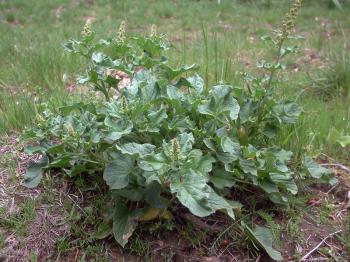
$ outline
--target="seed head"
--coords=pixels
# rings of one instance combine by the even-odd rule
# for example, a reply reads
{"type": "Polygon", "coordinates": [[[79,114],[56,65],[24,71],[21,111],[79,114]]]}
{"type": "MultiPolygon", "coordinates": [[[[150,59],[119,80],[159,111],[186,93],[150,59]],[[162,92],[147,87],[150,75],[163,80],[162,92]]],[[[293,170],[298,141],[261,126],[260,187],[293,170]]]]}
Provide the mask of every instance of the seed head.
{"type": "Polygon", "coordinates": [[[151,27],[150,37],[153,38],[157,36],[157,26],[154,24],[152,24],[151,27]]]}
{"type": "Polygon", "coordinates": [[[279,46],[282,45],[283,42],[290,34],[295,25],[295,21],[297,17],[302,4],[303,0],[295,0],[295,1],[292,7],[289,11],[285,16],[285,19],[283,20],[282,27],[280,33],[277,38],[277,43],[279,46]]]}
{"type": "Polygon", "coordinates": [[[76,134],[76,133],[73,127],[71,126],[73,125],[68,125],[67,128],[68,133],[72,136],[75,136],[76,134]]]}
{"type": "Polygon", "coordinates": [[[81,30],[81,35],[84,36],[90,36],[92,33],[92,21],[91,19],[87,19],[82,31],[81,30]]]}
{"type": "Polygon", "coordinates": [[[177,159],[180,152],[180,146],[178,141],[177,138],[173,138],[175,139],[171,140],[172,144],[172,154],[174,159],[177,159]]]}
{"type": "Polygon", "coordinates": [[[120,44],[124,43],[125,39],[126,25],[126,24],[125,20],[122,20],[118,30],[116,41],[119,45],[120,44]]]}
{"type": "Polygon", "coordinates": [[[43,115],[37,114],[36,116],[39,123],[45,122],[45,119],[41,116],[43,115]]]}

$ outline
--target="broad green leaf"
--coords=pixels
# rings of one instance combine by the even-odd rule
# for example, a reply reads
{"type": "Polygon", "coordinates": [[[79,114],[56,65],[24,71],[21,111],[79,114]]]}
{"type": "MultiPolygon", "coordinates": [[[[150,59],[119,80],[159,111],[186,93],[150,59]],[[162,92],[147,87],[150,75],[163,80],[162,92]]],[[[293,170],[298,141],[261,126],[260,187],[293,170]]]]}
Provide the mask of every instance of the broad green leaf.
{"type": "Polygon", "coordinates": [[[327,139],[330,143],[339,143],[342,147],[346,147],[350,145],[350,136],[348,135],[344,135],[336,129],[335,128],[331,128],[331,129],[329,132],[327,139]]]}
{"type": "Polygon", "coordinates": [[[186,162],[183,166],[184,169],[190,169],[201,172],[205,177],[206,175],[207,177],[208,173],[212,171],[212,164],[216,162],[216,159],[209,154],[208,154],[204,156],[203,155],[202,151],[198,149],[193,149],[195,150],[192,150],[188,153],[186,162]]]}
{"type": "Polygon", "coordinates": [[[150,144],[145,144],[131,143],[127,143],[119,146],[117,145],[116,147],[124,154],[133,155],[137,155],[142,158],[153,153],[154,149],[156,148],[154,145],[150,144]]]}
{"type": "Polygon", "coordinates": [[[293,53],[297,53],[299,49],[297,46],[292,46],[294,47],[289,47],[281,48],[281,52],[280,53],[281,57],[283,57],[289,54],[293,53]]]}
{"type": "Polygon", "coordinates": [[[302,110],[299,105],[293,102],[286,102],[282,103],[282,102],[277,105],[272,108],[274,109],[272,109],[275,114],[282,123],[291,124],[295,124],[298,119],[302,111],[302,110]]]}
{"type": "Polygon", "coordinates": [[[80,103],[76,103],[69,105],[60,107],[59,110],[60,113],[65,116],[68,116],[71,112],[76,111],[86,110],[89,111],[94,111],[95,109],[95,105],[94,107],[93,103],[89,103],[85,104],[86,103],[78,102],[80,103]]]}
{"type": "Polygon", "coordinates": [[[118,152],[114,154],[113,159],[105,168],[103,175],[103,177],[110,189],[120,189],[124,188],[128,185],[129,181],[129,175],[132,171],[134,167],[134,162],[133,158],[127,155],[124,155],[118,152]]]}
{"type": "Polygon", "coordinates": [[[47,156],[44,155],[38,162],[31,163],[24,177],[24,186],[28,188],[33,188],[37,186],[40,182],[42,178],[44,171],[45,168],[48,167],[49,161],[47,157],[47,156]]]}
{"type": "Polygon", "coordinates": [[[132,122],[128,120],[122,119],[113,120],[112,118],[108,117],[107,117],[104,122],[105,124],[109,129],[108,129],[106,138],[108,142],[113,142],[121,138],[123,135],[128,134],[130,133],[133,127],[133,126],[132,122]]]}
{"type": "Polygon", "coordinates": [[[72,39],[70,40],[66,43],[63,46],[65,51],[70,52],[79,52],[80,48],[79,49],[80,42],[72,39]]]}
{"type": "Polygon", "coordinates": [[[51,146],[47,148],[46,153],[49,154],[59,154],[64,153],[64,145],[62,144],[59,144],[55,145],[51,145],[51,146]]]}
{"type": "Polygon", "coordinates": [[[350,136],[340,136],[337,140],[337,141],[342,147],[346,147],[350,145],[350,136]]]}
{"type": "Polygon", "coordinates": [[[210,93],[217,101],[222,98],[224,98],[231,93],[232,89],[232,86],[224,84],[219,84],[211,88],[210,93]]]}
{"type": "MultiPolygon", "coordinates": [[[[266,126],[265,124],[263,134],[269,138],[270,139],[271,139],[275,138],[279,129],[278,125],[274,123],[266,123],[266,126]]],[[[284,141],[283,143],[285,143],[284,141]]],[[[288,139],[288,136],[287,137],[288,139]]]]}
{"type": "Polygon", "coordinates": [[[134,218],[125,205],[121,203],[118,203],[115,208],[115,210],[113,218],[113,233],[116,240],[122,247],[124,247],[133,233],[136,228],[138,223],[136,218],[134,218]]]}
{"type": "Polygon", "coordinates": [[[156,171],[160,170],[166,166],[166,159],[164,155],[160,153],[158,154],[150,155],[139,161],[138,165],[142,170],[149,171],[156,171]]]}
{"type": "Polygon", "coordinates": [[[51,168],[62,168],[69,167],[71,164],[72,156],[70,155],[59,155],[59,156],[52,159],[49,166],[51,168]]]}
{"type": "Polygon", "coordinates": [[[180,175],[176,177],[173,177],[170,186],[171,192],[176,195],[180,202],[192,212],[195,216],[204,217],[210,215],[216,211],[209,207],[207,201],[210,196],[210,192],[208,190],[207,180],[204,176],[197,172],[190,170],[188,174],[180,175]]]}
{"type": "Polygon", "coordinates": [[[160,90],[155,75],[153,74],[148,70],[144,69],[134,74],[131,85],[126,89],[128,96],[129,96],[134,99],[136,103],[139,99],[142,104],[146,104],[158,98],[160,94],[160,90]]]}
{"type": "Polygon", "coordinates": [[[191,213],[197,216],[202,217],[208,216],[218,210],[225,210],[230,217],[234,218],[232,207],[224,198],[216,194],[216,193],[207,183],[207,179],[198,172],[192,171],[194,170],[190,170],[179,177],[172,178],[170,186],[171,192],[176,194],[177,197],[182,204],[189,209],[191,213]]]}
{"type": "Polygon", "coordinates": [[[166,111],[166,107],[162,105],[160,109],[156,111],[152,111],[152,112],[148,114],[148,118],[151,126],[156,126],[158,127],[162,122],[164,120],[168,118],[166,111]]]}
{"type": "Polygon", "coordinates": [[[137,42],[138,46],[150,57],[157,57],[162,55],[163,51],[166,51],[171,46],[161,37],[163,36],[157,36],[157,40],[151,38],[143,37],[134,37],[134,38],[137,42]]]}
{"type": "Polygon", "coordinates": [[[216,162],[216,159],[209,154],[206,155],[202,157],[201,157],[200,161],[196,163],[197,165],[196,171],[197,170],[203,174],[206,174],[212,171],[212,164],[216,162]]]}
{"type": "Polygon", "coordinates": [[[154,208],[163,209],[167,207],[168,205],[168,201],[160,195],[161,193],[161,187],[159,183],[155,181],[152,182],[146,186],[145,191],[145,199],[148,204],[152,207],[154,208]]]}
{"type": "Polygon", "coordinates": [[[187,66],[185,65],[179,68],[174,69],[166,65],[162,65],[161,67],[163,75],[166,79],[172,80],[177,77],[184,73],[191,71],[195,71],[199,69],[199,66],[195,64],[191,64],[193,65],[187,66]]]}
{"type": "Polygon", "coordinates": [[[242,224],[246,230],[246,233],[251,241],[266,252],[273,260],[280,261],[284,259],[281,255],[281,253],[274,249],[272,245],[273,243],[273,236],[270,230],[270,229],[257,225],[256,224],[254,229],[252,229],[245,224],[243,222],[242,224]]]}
{"type": "Polygon", "coordinates": [[[298,190],[298,188],[290,174],[286,173],[287,174],[270,173],[269,175],[272,181],[276,184],[284,188],[293,194],[297,194],[298,190]]]}
{"type": "Polygon", "coordinates": [[[106,55],[100,52],[94,52],[92,55],[91,59],[96,63],[99,63],[103,61],[106,56],[104,56],[106,55]]]}
{"type": "Polygon", "coordinates": [[[222,108],[221,109],[222,112],[228,111],[230,116],[231,120],[235,120],[239,117],[238,116],[240,109],[240,107],[236,99],[230,96],[228,96],[228,97],[224,99],[222,108]]]}
{"type": "Polygon", "coordinates": [[[192,75],[194,76],[189,77],[186,79],[196,91],[197,93],[201,94],[203,92],[204,86],[204,82],[202,78],[197,74],[192,75]]]}
{"type": "Polygon", "coordinates": [[[216,116],[217,112],[216,111],[216,103],[214,99],[210,99],[209,101],[203,104],[198,106],[198,112],[201,114],[213,116],[216,116]]]}
{"type": "Polygon", "coordinates": [[[311,177],[319,179],[320,178],[325,174],[329,174],[330,172],[329,170],[321,166],[317,163],[311,158],[310,157],[306,157],[304,161],[304,164],[308,171],[311,176],[311,177]]]}
{"type": "Polygon", "coordinates": [[[225,164],[230,164],[236,160],[237,160],[236,155],[230,154],[231,153],[227,153],[220,151],[219,152],[218,150],[217,155],[218,160],[225,164]]]}
{"type": "Polygon", "coordinates": [[[183,101],[185,98],[185,96],[183,92],[182,92],[176,87],[172,85],[168,85],[166,89],[167,95],[169,99],[177,101],[183,101]]]}
{"type": "Polygon", "coordinates": [[[233,206],[224,198],[220,196],[209,186],[207,186],[207,189],[210,193],[208,200],[208,205],[213,211],[214,212],[218,210],[225,211],[233,220],[235,217],[233,211],[233,206]]]}
{"type": "Polygon", "coordinates": [[[229,153],[233,158],[232,162],[233,161],[237,160],[240,157],[241,153],[241,148],[239,143],[233,142],[230,138],[225,136],[221,139],[221,143],[222,151],[226,153],[229,153]]]}
{"type": "Polygon", "coordinates": [[[211,93],[210,92],[211,97],[209,100],[198,106],[198,112],[205,115],[209,115],[216,118],[227,113],[231,120],[236,120],[240,111],[240,107],[236,99],[232,96],[231,91],[232,91],[231,87],[224,85],[220,85],[212,88],[211,93]]]}
{"type": "Polygon", "coordinates": [[[44,148],[40,145],[29,145],[25,147],[24,150],[25,153],[28,154],[42,153],[44,151],[45,153],[46,149],[44,146],[44,148]]]}
{"type": "Polygon", "coordinates": [[[216,188],[221,189],[226,188],[230,188],[235,185],[235,181],[232,174],[222,169],[214,169],[212,173],[209,177],[210,182],[213,183],[216,188]]]}
{"type": "Polygon", "coordinates": [[[257,168],[253,159],[240,159],[239,162],[239,164],[244,173],[248,174],[248,173],[253,175],[256,176],[257,176],[257,168]]]}
{"type": "MultiPolygon", "coordinates": [[[[110,117],[111,120],[111,117],[120,118],[122,117],[121,113],[122,109],[122,105],[116,101],[112,101],[114,102],[106,103],[100,110],[99,108],[98,113],[105,115],[110,117]]],[[[113,125],[112,123],[109,125],[113,125]]],[[[125,89],[127,89],[126,87],[125,89]]]]}
{"type": "Polygon", "coordinates": [[[153,182],[154,181],[160,183],[158,184],[162,184],[160,177],[160,176],[164,174],[165,172],[161,170],[155,171],[144,171],[143,169],[142,176],[146,179],[145,183],[148,184],[153,182]]]}
{"type": "Polygon", "coordinates": [[[240,202],[236,201],[228,200],[226,198],[226,200],[230,205],[232,209],[237,211],[241,211],[241,210],[243,206],[240,202]]]}
{"type": "Polygon", "coordinates": [[[218,138],[219,137],[221,140],[223,137],[227,137],[229,136],[228,131],[226,126],[223,127],[219,128],[215,131],[215,132],[218,138]]]}
{"type": "Polygon", "coordinates": [[[264,180],[265,181],[259,181],[259,185],[261,189],[262,188],[265,192],[269,194],[276,193],[280,193],[279,189],[278,189],[277,185],[272,182],[264,180]]]}
{"type": "Polygon", "coordinates": [[[260,155],[262,153],[259,150],[250,144],[249,145],[242,148],[243,153],[243,157],[249,159],[254,159],[260,155]]]}
{"type": "Polygon", "coordinates": [[[203,138],[203,143],[205,144],[207,148],[215,152],[216,152],[216,148],[214,143],[213,142],[210,138],[205,138],[204,140],[203,138]]]}
{"type": "Polygon", "coordinates": [[[191,130],[194,129],[195,125],[190,119],[187,115],[187,117],[179,116],[178,115],[176,116],[168,122],[168,128],[171,130],[176,129],[180,131],[181,132],[183,132],[187,130],[191,130]]]}
{"type": "Polygon", "coordinates": [[[269,199],[274,203],[280,205],[284,205],[286,204],[288,200],[287,197],[286,197],[282,194],[280,193],[282,192],[273,192],[268,194],[269,199]]]}
{"type": "Polygon", "coordinates": [[[89,75],[85,75],[83,76],[78,76],[76,80],[78,84],[83,85],[87,83],[90,79],[90,76],[89,75]]]}
{"type": "Polygon", "coordinates": [[[251,99],[247,101],[241,107],[239,114],[240,119],[242,124],[247,123],[245,122],[250,121],[252,122],[256,121],[256,115],[255,113],[258,107],[257,104],[257,102],[255,102],[251,99]]]}
{"type": "Polygon", "coordinates": [[[69,175],[67,176],[73,177],[86,171],[87,171],[87,166],[83,164],[77,164],[79,165],[75,165],[70,169],[66,170],[66,173],[69,175]]]}
{"type": "Polygon", "coordinates": [[[320,179],[333,185],[334,184],[338,181],[336,179],[333,175],[333,172],[330,170],[321,166],[317,163],[311,158],[309,157],[305,157],[304,164],[304,165],[306,168],[311,177],[316,179],[320,179]]]}
{"type": "Polygon", "coordinates": [[[187,153],[192,149],[192,145],[195,143],[194,138],[192,133],[182,133],[178,136],[178,140],[180,145],[180,150],[183,154],[187,153]]]}
{"type": "Polygon", "coordinates": [[[136,186],[131,186],[129,185],[128,187],[114,191],[116,192],[114,193],[125,198],[131,201],[136,201],[134,202],[140,201],[144,199],[145,191],[144,189],[136,186]]]}
{"type": "Polygon", "coordinates": [[[284,163],[285,162],[290,160],[293,155],[293,152],[284,150],[285,149],[275,148],[269,148],[268,150],[273,153],[278,160],[284,163]]]}

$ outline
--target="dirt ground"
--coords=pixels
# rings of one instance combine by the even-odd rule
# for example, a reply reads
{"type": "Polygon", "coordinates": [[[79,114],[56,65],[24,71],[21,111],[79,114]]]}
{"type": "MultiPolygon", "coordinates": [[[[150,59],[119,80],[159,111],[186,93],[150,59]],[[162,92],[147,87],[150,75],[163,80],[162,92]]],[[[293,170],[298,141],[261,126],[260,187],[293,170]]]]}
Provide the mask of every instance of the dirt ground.
{"type": "MultiPolygon", "coordinates": [[[[196,218],[180,208],[174,218],[175,222],[175,229],[166,231],[160,230],[155,234],[151,234],[145,228],[151,228],[148,223],[138,231],[131,244],[124,251],[116,245],[112,237],[101,240],[84,242],[81,247],[79,237],[74,232],[75,224],[72,213],[67,213],[66,200],[70,201],[76,208],[77,214],[83,216],[89,201],[93,197],[73,189],[68,183],[60,184],[55,184],[52,180],[36,189],[28,189],[22,186],[21,182],[27,166],[30,161],[35,161],[39,156],[30,156],[23,153],[23,147],[17,136],[12,135],[1,141],[0,148],[0,261],[48,261],[54,259],[61,261],[146,261],[144,254],[151,261],[200,261],[205,262],[228,261],[271,261],[265,254],[251,251],[242,237],[241,233],[225,217],[217,214],[204,219],[196,218]],[[63,243],[70,243],[70,247],[61,252],[63,243]],[[99,247],[91,252],[87,252],[90,246],[99,247]],[[49,195],[44,189],[48,187],[52,188],[49,195]]],[[[307,195],[297,201],[305,201],[306,210],[298,214],[290,215],[277,211],[274,218],[275,224],[280,226],[280,234],[279,249],[284,257],[284,261],[298,261],[304,257],[304,261],[346,261],[349,247],[349,235],[350,181],[350,171],[347,167],[325,160],[320,161],[332,167],[339,181],[334,187],[328,186],[311,185],[307,195]]],[[[264,222],[257,218],[256,223],[264,222]]],[[[84,230],[90,231],[88,225],[84,230]]]]}

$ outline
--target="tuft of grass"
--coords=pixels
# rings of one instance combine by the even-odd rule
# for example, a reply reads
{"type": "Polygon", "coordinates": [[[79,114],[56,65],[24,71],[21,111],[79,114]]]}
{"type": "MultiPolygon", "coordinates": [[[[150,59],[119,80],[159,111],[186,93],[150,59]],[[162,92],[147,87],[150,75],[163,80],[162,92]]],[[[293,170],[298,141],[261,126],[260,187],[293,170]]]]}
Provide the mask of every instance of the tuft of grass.
{"type": "Polygon", "coordinates": [[[135,234],[131,239],[130,243],[128,247],[128,251],[129,249],[131,254],[135,254],[138,256],[143,257],[147,257],[149,253],[150,247],[149,243],[145,240],[141,238],[139,234],[135,234]]]}
{"type": "Polygon", "coordinates": [[[11,229],[19,236],[24,236],[28,233],[27,226],[32,220],[35,217],[36,213],[36,200],[34,199],[27,199],[18,207],[20,208],[19,212],[14,213],[9,215],[5,212],[1,212],[0,215],[0,226],[6,229],[11,229]]]}
{"type": "MultiPolygon", "coordinates": [[[[322,154],[332,158],[340,162],[346,158],[348,154],[348,150],[343,148],[332,139],[331,135],[334,129],[340,133],[347,134],[349,131],[349,99],[347,91],[350,85],[344,83],[341,85],[337,86],[337,93],[329,97],[325,101],[324,96],[312,94],[307,91],[294,88],[290,88],[289,92],[297,92],[293,99],[302,105],[304,112],[296,125],[286,128],[284,132],[276,139],[276,143],[283,145],[296,153],[294,156],[295,163],[301,160],[299,156],[306,152],[310,155],[316,157],[322,154]]],[[[333,84],[331,88],[336,88],[333,84]]],[[[286,96],[291,98],[291,95],[286,96]]],[[[306,84],[311,82],[306,82],[306,84]]]]}
{"type": "Polygon", "coordinates": [[[335,97],[342,97],[347,100],[349,95],[350,89],[350,54],[347,52],[340,52],[329,56],[330,58],[330,65],[325,68],[318,71],[314,76],[310,76],[308,83],[308,90],[310,94],[321,98],[322,99],[327,100],[331,99],[335,97]]]}
{"type": "Polygon", "coordinates": [[[338,238],[341,242],[346,248],[346,251],[349,257],[350,257],[350,214],[349,212],[344,220],[344,229],[340,237],[339,235],[338,238]]]}

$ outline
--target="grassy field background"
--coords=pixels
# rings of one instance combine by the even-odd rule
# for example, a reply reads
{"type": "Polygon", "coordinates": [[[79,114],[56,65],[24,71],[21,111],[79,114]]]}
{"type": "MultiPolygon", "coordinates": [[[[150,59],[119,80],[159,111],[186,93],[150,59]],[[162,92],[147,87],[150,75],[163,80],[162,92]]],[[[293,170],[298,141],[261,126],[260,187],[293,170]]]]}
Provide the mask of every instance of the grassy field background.
{"type": "MultiPolygon", "coordinates": [[[[257,61],[268,55],[267,47],[259,38],[280,25],[291,1],[220,1],[193,1],[189,0],[175,1],[104,1],[100,0],[72,1],[57,0],[49,1],[26,1],[14,0],[0,2],[0,27],[1,39],[0,54],[1,58],[0,69],[0,132],[7,133],[20,130],[32,123],[35,113],[43,102],[58,106],[71,100],[66,89],[67,83],[74,83],[75,75],[83,70],[83,63],[73,56],[69,56],[63,52],[62,44],[79,34],[86,19],[93,18],[95,31],[105,35],[114,35],[122,18],[126,20],[128,34],[143,33],[148,35],[151,23],[157,25],[159,32],[164,32],[176,47],[170,52],[175,64],[196,63],[201,66],[201,72],[212,84],[221,80],[231,82],[236,85],[240,85],[240,71],[254,71],[257,61]]],[[[347,132],[348,126],[347,94],[350,83],[350,76],[349,33],[350,25],[347,4],[343,4],[343,10],[330,6],[329,1],[306,1],[297,24],[296,33],[305,38],[298,43],[301,48],[297,58],[290,61],[281,88],[283,95],[297,101],[303,105],[305,113],[299,125],[283,143],[309,150],[315,150],[315,154],[320,150],[336,157],[344,155],[326,139],[332,127],[341,132],[347,132]]]]}
{"type": "MultiPolygon", "coordinates": [[[[261,0],[257,1],[231,0],[221,0],[220,4],[214,0],[126,0],[122,1],[104,0],[0,0],[0,129],[2,145],[13,144],[12,135],[20,133],[24,128],[32,125],[37,112],[42,110],[41,103],[48,103],[53,109],[75,100],[83,99],[87,93],[81,86],[71,95],[66,88],[75,83],[76,76],[85,69],[82,61],[74,56],[65,53],[62,46],[66,41],[79,35],[86,20],[92,18],[94,30],[102,36],[114,36],[122,19],[127,21],[127,34],[149,34],[151,25],[155,24],[160,32],[165,33],[175,47],[169,52],[174,64],[200,64],[200,73],[211,85],[223,80],[241,86],[241,72],[256,72],[256,62],[272,55],[260,37],[269,33],[275,28],[279,27],[292,2],[288,0],[261,0]]],[[[331,0],[307,0],[302,8],[294,33],[304,37],[296,43],[300,46],[300,54],[287,61],[287,69],[282,73],[279,89],[280,95],[302,105],[304,112],[298,124],[286,130],[275,142],[298,153],[307,151],[310,156],[331,159],[336,163],[348,166],[349,156],[349,148],[343,148],[331,138],[333,133],[338,132],[350,136],[349,106],[350,95],[350,2],[341,0],[342,8],[335,6],[331,0]]],[[[14,218],[14,231],[20,235],[24,233],[29,222],[35,215],[32,211],[38,205],[38,201],[26,200],[19,207],[22,216],[14,218]]],[[[95,245],[86,240],[72,242],[70,237],[62,236],[56,244],[59,254],[71,251],[73,247],[81,245],[85,247],[84,254],[93,254],[103,249],[101,243],[95,245]]],[[[294,220],[287,225],[290,235],[298,240],[299,226],[304,218],[294,210],[289,211],[294,220]]],[[[147,245],[136,237],[129,248],[130,251],[142,256],[149,251],[147,245]]],[[[12,155],[2,154],[0,158],[0,173],[2,164],[14,173],[18,171],[12,155]]],[[[318,210],[318,223],[324,222],[332,210],[326,205],[322,204],[318,210]]],[[[60,193],[55,188],[51,193],[45,193],[40,199],[54,203],[60,193]]],[[[265,213],[265,219],[274,231],[282,231],[265,213]]],[[[72,228],[76,236],[83,236],[82,228],[72,228]]],[[[69,221],[74,223],[76,214],[70,208],[69,221]]],[[[350,251],[348,238],[344,235],[342,240],[350,251]]],[[[0,250],[5,242],[5,238],[0,236],[0,250]]],[[[283,249],[283,240],[276,244],[283,249]]]]}

